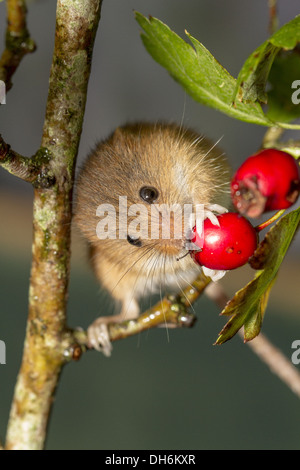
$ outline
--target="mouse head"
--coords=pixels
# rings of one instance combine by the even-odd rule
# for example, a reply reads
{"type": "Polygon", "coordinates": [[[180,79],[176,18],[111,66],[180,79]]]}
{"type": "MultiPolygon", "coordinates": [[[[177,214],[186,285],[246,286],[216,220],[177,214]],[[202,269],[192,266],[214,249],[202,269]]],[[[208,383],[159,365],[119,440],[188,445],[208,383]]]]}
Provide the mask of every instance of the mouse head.
{"type": "Polygon", "coordinates": [[[76,219],[82,231],[92,243],[100,243],[104,240],[114,243],[119,242],[118,247],[131,245],[135,251],[152,249],[166,257],[178,257],[183,251],[196,205],[218,204],[227,205],[229,182],[229,170],[222,152],[208,140],[194,132],[172,124],[151,124],[139,123],[118,128],[111,137],[97,146],[88,159],[78,179],[78,189],[76,219]]]}

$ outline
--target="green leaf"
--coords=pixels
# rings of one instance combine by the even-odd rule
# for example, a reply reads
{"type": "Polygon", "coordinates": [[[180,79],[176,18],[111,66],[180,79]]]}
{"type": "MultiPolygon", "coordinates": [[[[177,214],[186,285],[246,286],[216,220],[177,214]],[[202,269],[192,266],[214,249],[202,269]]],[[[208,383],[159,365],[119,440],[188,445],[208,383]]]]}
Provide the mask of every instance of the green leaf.
{"type": "Polygon", "coordinates": [[[203,45],[190,35],[186,33],[192,44],[191,46],[176,34],[166,25],[157,19],[151,17],[148,19],[136,11],[136,20],[143,29],[142,38],[144,44],[147,50],[154,59],[161,65],[166,68],[173,78],[182,85],[185,90],[197,101],[220,111],[232,117],[240,120],[257,124],[269,126],[274,123],[263,113],[259,103],[247,103],[237,102],[233,105],[232,99],[236,85],[236,80],[220,64],[203,45]]]}
{"type": "Polygon", "coordinates": [[[273,286],[276,280],[277,274],[269,284],[259,300],[258,299],[258,304],[251,314],[247,316],[244,325],[244,338],[245,342],[250,341],[258,335],[261,329],[263,319],[267,306],[270,293],[273,286]]]}
{"type": "Polygon", "coordinates": [[[268,232],[256,251],[250,263],[252,267],[259,270],[252,281],[247,284],[244,288],[238,291],[222,312],[221,315],[230,315],[231,317],[222,330],[219,335],[216,344],[222,344],[232,338],[243,325],[244,327],[244,337],[245,341],[249,341],[259,334],[269,295],[272,287],[276,279],[279,269],[287,251],[300,224],[300,208],[283,217],[268,232]]]}
{"type": "Polygon", "coordinates": [[[271,36],[269,40],[273,45],[281,48],[287,50],[293,50],[300,41],[300,15],[297,15],[295,18],[283,26],[271,36]]]}
{"type": "Polygon", "coordinates": [[[268,93],[268,110],[267,114],[271,120],[285,122],[289,122],[300,117],[300,104],[294,104],[292,100],[292,95],[295,91],[292,87],[292,83],[300,78],[299,72],[300,68],[300,52],[299,48],[296,48],[292,51],[281,51],[277,56],[273,64],[268,80],[271,86],[271,90],[268,93]]]}
{"type": "Polygon", "coordinates": [[[276,55],[280,49],[267,41],[261,45],[248,57],[239,74],[236,85],[233,97],[233,101],[246,102],[254,102],[258,101],[263,103],[267,103],[267,96],[265,92],[266,83],[269,75],[272,64],[276,55]]]}
{"type": "MultiPolygon", "coordinates": [[[[300,14],[298,16],[286,24],[275,33],[266,41],[262,44],[248,57],[241,70],[237,79],[236,88],[233,97],[234,102],[250,101],[267,103],[267,97],[265,91],[267,81],[274,60],[276,56],[281,49],[288,50],[293,50],[300,41],[300,14]]],[[[281,83],[281,77],[277,75],[277,81],[281,83]]]]}

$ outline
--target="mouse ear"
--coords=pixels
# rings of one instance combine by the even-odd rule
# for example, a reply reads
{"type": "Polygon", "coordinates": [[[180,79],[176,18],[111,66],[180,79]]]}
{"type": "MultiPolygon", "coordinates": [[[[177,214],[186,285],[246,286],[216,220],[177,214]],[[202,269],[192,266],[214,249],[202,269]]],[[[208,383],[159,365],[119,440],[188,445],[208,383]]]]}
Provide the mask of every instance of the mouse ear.
{"type": "Polygon", "coordinates": [[[112,138],[113,142],[122,141],[124,141],[128,136],[128,135],[132,136],[136,134],[137,135],[139,135],[141,131],[141,126],[139,125],[135,125],[128,124],[120,127],[117,127],[112,136],[112,138]]]}
{"type": "Polygon", "coordinates": [[[124,138],[124,129],[120,127],[117,127],[112,136],[113,140],[119,140],[124,138]]]}

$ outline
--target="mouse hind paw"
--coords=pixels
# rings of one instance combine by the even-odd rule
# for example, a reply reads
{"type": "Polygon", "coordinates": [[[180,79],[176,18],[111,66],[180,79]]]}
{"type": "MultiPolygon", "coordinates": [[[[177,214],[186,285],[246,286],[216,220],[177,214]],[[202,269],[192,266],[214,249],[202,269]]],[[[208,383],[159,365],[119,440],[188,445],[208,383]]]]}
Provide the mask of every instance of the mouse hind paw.
{"type": "Polygon", "coordinates": [[[92,349],[92,348],[103,353],[107,357],[111,356],[112,350],[112,345],[110,340],[108,328],[107,323],[117,323],[122,322],[126,320],[136,319],[140,312],[138,304],[136,300],[131,297],[133,296],[128,296],[128,299],[123,300],[122,312],[118,315],[102,317],[97,318],[88,328],[87,332],[88,338],[88,347],[92,349]]]}
{"type": "Polygon", "coordinates": [[[88,347],[96,350],[103,353],[106,357],[110,357],[112,352],[112,345],[110,340],[109,335],[106,318],[102,318],[100,317],[93,322],[88,328],[87,332],[88,338],[88,347]]]}

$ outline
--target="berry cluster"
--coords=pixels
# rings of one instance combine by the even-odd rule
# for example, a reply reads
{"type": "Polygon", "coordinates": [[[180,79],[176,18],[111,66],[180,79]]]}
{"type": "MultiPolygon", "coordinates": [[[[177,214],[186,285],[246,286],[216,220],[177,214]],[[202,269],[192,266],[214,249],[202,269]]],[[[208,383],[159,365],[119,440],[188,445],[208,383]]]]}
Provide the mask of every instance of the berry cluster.
{"type": "Polygon", "coordinates": [[[217,224],[208,219],[204,220],[202,234],[198,233],[196,225],[194,228],[192,241],[200,250],[190,250],[190,255],[196,263],[209,270],[225,271],[234,269],[246,264],[257,248],[259,227],[254,227],[245,217],[258,217],[267,211],[285,209],[295,203],[300,193],[300,173],[299,166],[295,159],[288,153],[274,149],[267,149],[249,157],[240,167],[232,178],[231,185],[231,195],[232,201],[238,212],[229,212],[217,216],[217,224]]]}

